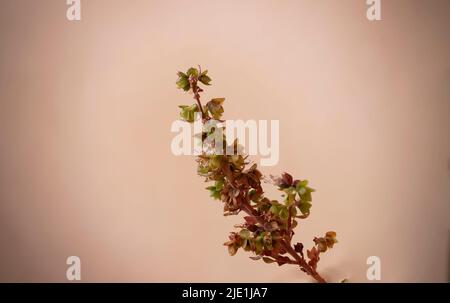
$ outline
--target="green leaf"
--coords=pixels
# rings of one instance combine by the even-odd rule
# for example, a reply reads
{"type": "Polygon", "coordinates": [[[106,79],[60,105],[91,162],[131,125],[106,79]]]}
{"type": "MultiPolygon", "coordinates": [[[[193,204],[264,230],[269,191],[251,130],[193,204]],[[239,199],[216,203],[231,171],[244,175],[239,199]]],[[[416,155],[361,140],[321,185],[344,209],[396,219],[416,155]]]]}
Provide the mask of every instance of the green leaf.
{"type": "Polygon", "coordinates": [[[305,194],[307,191],[305,187],[300,187],[300,190],[299,188],[298,192],[300,196],[305,194]]]}
{"type": "Polygon", "coordinates": [[[179,88],[185,90],[183,91],[188,91],[190,88],[190,83],[188,79],[184,77],[180,77],[177,81],[176,83],[178,87],[179,88]]]}
{"type": "Polygon", "coordinates": [[[210,191],[210,196],[214,198],[215,199],[220,199],[221,197],[221,192],[223,188],[224,182],[220,180],[217,180],[214,185],[206,187],[206,189],[210,191]]]}
{"type": "Polygon", "coordinates": [[[289,216],[289,212],[287,208],[283,206],[282,206],[279,211],[279,216],[281,220],[285,221],[287,220],[289,216]]]}
{"type": "Polygon", "coordinates": [[[199,166],[198,169],[198,173],[204,175],[202,174],[207,174],[209,172],[209,168],[204,166],[199,166]]]}
{"type": "Polygon", "coordinates": [[[269,211],[273,213],[274,215],[279,216],[280,208],[281,210],[280,205],[276,204],[272,204],[272,205],[269,210],[269,211]]]}
{"type": "Polygon", "coordinates": [[[304,202],[310,202],[312,201],[312,197],[311,192],[309,192],[307,191],[306,193],[300,196],[301,200],[304,202]]]}
{"type": "Polygon", "coordinates": [[[181,78],[188,78],[188,76],[184,73],[180,71],[176,74],[181,78]]]}
{"type": "Polygon", "coordinates": [[[308,184],[308,180],[303,180],[301,182],[300,180],[297,184],[297,187],[306,187],[308,184]]]}
{"type": "Polygon", "coordinates": [[[213,170],[220,168],[222,164],[222,159],[221,155],[212,155],[209,161],[209,168],[213,170]]]}
{"type": "Polygon", "coordinates": [[[191,76],[191,75],[195,77],[198,77],[199,73],[198,69],[192,67],[190,68],[189,68],[186,74],[188,75],[186,76],[191,76]]]}
{"type": "Polygon", "coordinates": [[[246,229],[242,229],[239,234],[243,239],[249,239],[251,235],[250,231],[246,229]]]}
{"type": "Polygon", "coordinates": [[[217,191],[219,191],[223,189],[224,182],[220,180],[219,180],[215,182],[215,186],[217,191]]]}
{"type": "Polygon", "coordinates": [[[206,107],[209,112],[210,112],[212,117],[217,120],[220,119],[224,111],[223,107],[222,105],[225,99],[226,98],[214,98],[206,104],[206,107]]]}
{"type": "Polygon", "coordinates": [[[209,76],[205,75],[202,74],[199,78],[198,80],[205,85],[210,85],[210,83],[212,80],[209,76]]]}
{"type": "Polygon", "coordinates": [[[221,196],[220,192],[216,191],[211,191],[211,197],[217,200],[219,200],[221,196]]]}
{"type": "Polygon", "coordinates": [[[197,104],[194,104],[190,106],[182,105],[179,106],[181,109],[180,115],[182,118],[184,120],[191,123],[195,121],[195,113],[199,111],[198,108],[197,104]]]}
{"type": "Polygon", "coordinates": [[[247,239],[243,239],[241,247],[246,251],[250,251],[251,250],[251,246],[249,240],[247,239]]]}
{"type": "Polygon", "coordinates": [[[312,204],[308,202],[301,202],[299,206],[299,208],[302,214],[305,215],[309,215],[311,206],[312,206],[312,204]]]}

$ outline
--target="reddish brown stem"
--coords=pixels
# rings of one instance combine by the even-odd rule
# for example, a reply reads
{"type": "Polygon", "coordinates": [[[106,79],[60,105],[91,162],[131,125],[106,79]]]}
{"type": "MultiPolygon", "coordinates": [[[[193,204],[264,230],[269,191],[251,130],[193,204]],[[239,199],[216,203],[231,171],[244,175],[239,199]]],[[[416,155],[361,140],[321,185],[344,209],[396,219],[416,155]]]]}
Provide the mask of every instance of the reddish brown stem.
{"type": "MultiPolygon", "coordinates": [[[[300,268],[304,269],[307,274],[311,276],[320,283],[326,283],[326,280],[321,277],[319,273],[314,269],[301,257],[297,254],[290,244],[283,240],[282,239],[281,243],[285,251],[295,259],[300,268]]],[[[265,221],[255,213],[255,211],[247,201],[243,201],[241,205],[241,209],[249,215],[255,218],[256,221],[261,224],[265,224],[265,221]]]]}
{"type": "Polygon", "coordinates": [[[202,116],[203,121],[206,117],[205,113],[202,106],[200,99],[199,88],[197,84],[197,80],[195,78],[191,78],[190,81],[190,82],[194,96],[194,100],[195,99],[200,110],[202,115],[202,116]]]}
{"type": "MultiPolygon", "coordinates": [[[[305,261],[305,259],[298,255],[291,245],[292,232],[292,228],[291,223],[292,217],[291,208],[289,208],[288,236],[288,241],[284,240],[281,241],[282,246],[285,251],[295,259],[287,262],[287,263],[292,264],[296,264],[300,266],[307,274],[311,276],[320,283],[326,283],[326,280],[320,276],[321,275],[305,261]]],[[[248,214],[250,216],[254,218],[257,222],[263,226],[266,222],[250,204],[247,200],[241,197],[241,210],[248,214]]],[[[192,89],[194,94],[194,98],[197,102],[199,108],[202,114],[203,122],[206,118],[206,116],[201,103],[200,99],[199,88],[197,85],[197,81],[194,77],[190,79],[192,89]]],[[[232,184],[234,183],[233,175],[229,166],[226,166],[224,169],[229,182],[232,184]]]]}
{"type": "Polygon", "coordinates": [[[299,256],[291,246],[284,241],[281,241],[283,247],[286,251],[288,253],[298,262],[299,266],[305,270],[307,274],[312,276],[314,279],[320,283],[326,283],[326,280],[321,277],[319,273],[308,264],[304,259],[299,256]]]}

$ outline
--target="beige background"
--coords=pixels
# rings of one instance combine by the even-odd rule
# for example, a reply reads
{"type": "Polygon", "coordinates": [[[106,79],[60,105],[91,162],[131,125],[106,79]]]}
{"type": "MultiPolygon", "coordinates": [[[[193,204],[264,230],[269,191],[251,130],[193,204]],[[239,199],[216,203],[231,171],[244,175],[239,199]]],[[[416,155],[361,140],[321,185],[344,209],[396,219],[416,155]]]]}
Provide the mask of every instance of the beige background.
{"type": "Polygon", "coordinates": [[[447,281],[449,272],[450,156],[450,1],[382,0],[382,22],[367,21],[365,0],[233,1],[144,1],[82,0],[82,22],[67,22],[65,0],[32,1],[0,0],[0,281],[65,281],[66,257],[74,254],[81,258],[83,281],[205,281],[309,281],[296,267],[279,267],[249,260],[245,252],[230,258],[222,244],[240,218],[223,218],[221,203],[210,200],[202,179],[196,176],[193,157],[174,157],[170,151],[170,125],[179,113],[176,105],[189,102],[189,97],[175,88],[176,71],[198,63],[209,69],[214,82],[205,97],[226,97],[226,119],[279,119],[281,131],[280,161],[277,166],[263,169],[265,174],[287,171],[301,178],[308,178],[317,191],[311,216],[300,228],[296,238],[310,244],[312,237],[331,229],[338,231],[339,245],[321,260],[320,271],[333,282],[343,278],[366,283],[367,256],[378,255],[382,262],[382,281],[447,281]]]}

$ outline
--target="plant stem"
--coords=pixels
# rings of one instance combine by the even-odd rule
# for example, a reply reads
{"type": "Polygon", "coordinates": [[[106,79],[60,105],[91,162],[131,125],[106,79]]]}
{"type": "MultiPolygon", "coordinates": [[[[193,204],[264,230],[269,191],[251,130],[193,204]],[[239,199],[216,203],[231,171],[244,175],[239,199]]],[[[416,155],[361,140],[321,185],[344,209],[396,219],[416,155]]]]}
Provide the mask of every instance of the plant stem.
{"type": "Polygon", "coordinates": [[[311,267],[304,259],[299,256],[291,246],[284,241],[280,242],[282,243],[283,247],[286,251],[288,253],[298,262],[299,266],[305,270],[307,274],[311,275],[314,279],[320,283],[326,283],[326,280],[321,277],[320,274],[318,274],[316,270],[311,267]]]}
{"type": "MultiPolygon", "coordinates": [[[[287,236],[289,240],[282,240],[281,243],[283,248],[287,253],[293,257],[295,261],[292,260],[287,263],[292,264],[298,264],[300,268],[313,278],[320,283],[326,283],[326,280],[320,276],[321,275],[305,261],[305,259],[298,255],[296,251],[292,248],[291,244],[292,232],[291,220],[292,220],[291,208],[289,208],[289,224],[288,229],[289,233],[287,236]]],[[[252,217],[260,224],[264,226],[266,222],[250,204],[245,198],[241,198],[241,210],[248,214],[248,215],[252,217]]],[[[202,114],[202,120],[205,122],[206,116],[201,103],[199,91],[199,88],[197,84],[197,80],[195,78],[191,78],[190,81],[194,97],[202,114]]],[[[227,176],[229,182],[233,185],[234,179],[230,167],[226,166],[224,169],[227,176]]],[[[201,71],[200,65],[199,70],[201,71]]]]}
{"type": "MultiPolygon", "coordinates": [[[[292,247],[292,246],[287,243],[286,241],[282,240],[281,243],[286,252],[292,256],[297,262],[294,264],[299,264],[300,268],[304,269],[307,274],[311,276],[317,281],[320,283],[326,283],[326,280],[321,277],[317,272],[317,271],[312,268],[305,260],[298,255],[292,247]]],[[[255,218],[255,219],[258,223],[265,224],[264,220],[254,213],[254,210],[248,202],[243,202],[241,208],[241,209],[249,215],[255,218]]]]}
{"type": "Polygon", "coordinates": [[[206,117],[205,113],[202,106],[200,99],[199,88],[197,84],[197,80],[193,78],[191,78],[190,81],[193,93],[194,94],[194,98],[197,102],[197,104],[200,110],[202,115],[202,116],[203,121],[206,117]]]}

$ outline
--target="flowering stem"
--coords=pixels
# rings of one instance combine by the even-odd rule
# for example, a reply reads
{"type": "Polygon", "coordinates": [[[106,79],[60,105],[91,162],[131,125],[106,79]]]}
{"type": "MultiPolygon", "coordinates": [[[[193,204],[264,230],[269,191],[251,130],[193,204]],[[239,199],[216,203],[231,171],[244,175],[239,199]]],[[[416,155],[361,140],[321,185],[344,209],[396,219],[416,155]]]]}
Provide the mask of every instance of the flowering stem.
{"type": "MultiPolygon", "coordinates": [[[[225,244],[233,256],[240,247],[246,250],[252,250],[259,257],[255,259],[262,259],[266,262],[276,262],[280,265],[287,264],[297,264],[302,271],[314,278],[317,282],[326,283],[325,279],[316,271],[319,254],[332,247],[337,241],[335,232],[327,232],[324,238],[314,238],[315,247],[307,251],[308,261],[303,254],[303,243],[297,243],[293,246],[291,242],[294,234],[293,230],[297,225],[296,218],[306,218],[309,214],[312,188],[308,187],[306,180],[294,180],[291,175],[284,173],[277,184],[279,188],[289,194],[283,205],[276,200],[271,201],[263,196],[263,189],[261,185],[262,175],[257,169],[255,164],[250,168],[246,169],[245,157],[239,155],[238,157],[214,155],[210,157],[204,155],[197,157],[199,164],[199,175],[207,177],[207,181],[216,181],[214,186],[208,187],[213,197],[225,203],[225,215],[236,214],[242,211],[248,215],[240,233],[231,233],[230,240],[225,244]],[[297,206],[302,213],[302,216],[297,216],[297,206]],[[298,193],[299,201],[295,198],[298,193]],[[252,206],[252,200],[256,205],[252,206]]],[[[222,104],[225,98],[213,98],[203,108],[200,94],[204,90],[199,86],[199,82],[207,86],[211,80],[206,70],[202,73],[200,65],[197,69],[191,68],[185,73],[179,72],[177,85],[185,91],[191,90],[198,106],[180,106],[183,110],[181,116],[188,122],[194,122],[195,112],[201,112],[203,125],[211,118],[220,121],[223,110],[222,104]]]]}

